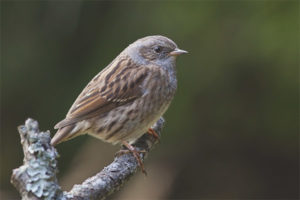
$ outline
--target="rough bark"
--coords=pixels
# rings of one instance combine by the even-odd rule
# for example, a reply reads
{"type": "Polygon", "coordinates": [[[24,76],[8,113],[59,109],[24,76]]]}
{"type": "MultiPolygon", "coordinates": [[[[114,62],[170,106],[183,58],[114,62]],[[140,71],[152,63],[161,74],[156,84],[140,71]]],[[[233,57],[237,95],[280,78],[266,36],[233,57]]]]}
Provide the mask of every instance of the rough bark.
{"type": "MultiPolygon", "coordinates": [[[[16,169],[14,169],[11,178],[11,182],[19,192],[23,199],[60,199],[65,200],[74,199],[78,200],[89,199],[104,199],[109,195],[120,189],[121,186],[132,176],[138,171],[139,166],[134,156],[130,153],[116,156],[113,162],[95,175],[85,180],[82,184],[76,185],[68,192],[62,191],[59,185],[56,177],[57,169],[57,160],[58,154],[55,148],[50,145],[50,132],[39,132],[38,122],[32,119],[27,119],[24,125],[18,127],[19,132],[24,153],[24,161],[23,165],[16,169]]],[[[139,151],[145,151],[145,153],[140,153],[141,160],[143,161],[149,152],[157,142],[157,139],[148,134],[145,134],[132,145],[139,151]]],[[[161,117],[152,128],[160,135],[165,120],[161,117]]]]}

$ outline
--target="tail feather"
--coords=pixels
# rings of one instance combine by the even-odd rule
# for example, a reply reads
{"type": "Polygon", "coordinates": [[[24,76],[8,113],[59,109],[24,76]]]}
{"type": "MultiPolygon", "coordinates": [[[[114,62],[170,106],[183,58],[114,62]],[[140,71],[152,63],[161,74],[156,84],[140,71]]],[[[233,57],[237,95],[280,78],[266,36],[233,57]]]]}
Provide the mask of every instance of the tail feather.
{"type": "Polygon", "coordinates": [[[62,128],[58,129],[58,130],[54,136],[51,140],[51,145],[54,146],[64,141],[68,140],[72,138],[76,135],[76,132],[72,133],[73,128],[76,126],[73,125],[69,125],[71,126],[66,126],[62,128]]]}

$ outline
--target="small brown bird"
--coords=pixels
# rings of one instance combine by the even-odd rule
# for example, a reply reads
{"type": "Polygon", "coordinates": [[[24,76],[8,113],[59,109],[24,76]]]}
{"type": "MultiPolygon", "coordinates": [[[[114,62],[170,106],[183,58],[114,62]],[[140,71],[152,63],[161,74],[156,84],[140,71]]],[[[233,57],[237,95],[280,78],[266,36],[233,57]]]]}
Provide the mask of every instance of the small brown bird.
{"type": "Polygon", "coordinates": [[[58,123],[54,128],[59,130],[52,139],[50,144],[54,145],[86,133],[107,142],[114,144],[119,144],[123,143],[127,146],[145,133],[164,113],[167,109],[175,93],[177,86],[176,72],[175,65],[176,57],[181,54],[187,53],[187,51],[180,50],[174,42],[166,37],[157,35],[145,37],[138,40],[131,44],[122,52],[104,69],[91,80],[78,97],[67,114],[65,119],[58,123]]]}

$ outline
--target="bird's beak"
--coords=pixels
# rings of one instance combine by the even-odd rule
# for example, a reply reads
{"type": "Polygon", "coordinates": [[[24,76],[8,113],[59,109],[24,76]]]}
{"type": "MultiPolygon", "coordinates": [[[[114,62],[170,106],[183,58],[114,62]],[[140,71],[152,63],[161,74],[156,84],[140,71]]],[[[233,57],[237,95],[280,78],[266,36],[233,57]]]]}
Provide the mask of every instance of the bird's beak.
{"type": "Polygon", "coordinates": [[[187,51],[179,49],[180,48],[175,48],[171,53],[170,51],[169,55],[174,56],[178,56],[179,55],[189,53],[187,51]]]}

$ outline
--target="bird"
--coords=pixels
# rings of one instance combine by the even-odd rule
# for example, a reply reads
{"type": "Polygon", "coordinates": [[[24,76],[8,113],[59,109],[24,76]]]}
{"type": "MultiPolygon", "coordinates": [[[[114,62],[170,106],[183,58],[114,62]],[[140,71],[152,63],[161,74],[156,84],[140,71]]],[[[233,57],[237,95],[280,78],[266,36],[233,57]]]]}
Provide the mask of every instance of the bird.
{"type": "Polygon", "coordinates": [[[175,42],[165,36],[155,35],[141,38],[132,43],[126,48],[106,67],[101,71],[90,81],[77,98],[69,110],[66,116],[63,120],[56,124],[54,128],[58,130],[50,142],[53,146],[83,134],[88,134],[113,145],[122,144],[131,149],[130,145],[146,132],[152,133],[155,137],[156,134],[150,127],[166,112],[175,94],[177,88],[176,67],[176,57],[189,52],[179,49],[175,42]]]}

